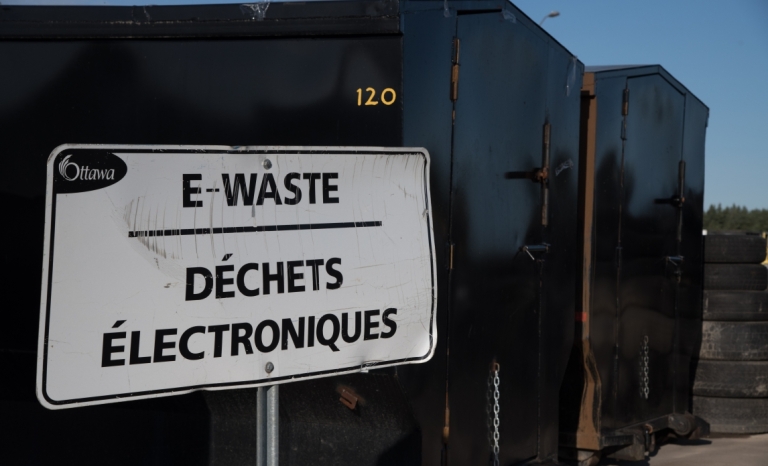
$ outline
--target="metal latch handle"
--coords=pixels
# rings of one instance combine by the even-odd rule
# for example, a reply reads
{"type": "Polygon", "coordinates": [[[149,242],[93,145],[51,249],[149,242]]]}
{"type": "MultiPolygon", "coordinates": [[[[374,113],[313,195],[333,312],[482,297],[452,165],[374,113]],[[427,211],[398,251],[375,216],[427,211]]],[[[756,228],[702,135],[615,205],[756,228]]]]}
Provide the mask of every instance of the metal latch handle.
{"type": "Polygon", "coordinates": [[[684,257],[682,256],[666,256],[666,261],[673,264],[677,267],[679,267],[684,261],[684,257]]]}
{"type": "Polygon", "coordinates": [[[548,226],[549,194],[549,188],[548,181],[549,177],[550,151],[551,126],[548,121],[543,128],[542,157],[542,167],[525,172],[519,171],[508,172],[504,175],[506,179],[528,179],[535,183],[540,183],[541,187],[541,226],[548,226]]]}
{"type": "Polygon", "coordinates": [[[524,252],[529,255],[532,260],[536,260],[535,259],[532,253],[541,253],[539,252],[547,253],[550,245],[546,243],[543,243],[539,245],[525,245],[521,247],[520,251],[524,252]]]}
{"type": "Polygon", "coordinates": [[[675,266],[674,270],[672,273],[672,275],[679,284],[682,276],[682,271],[681,266],[684,261],[684,256],[666,256],[666,264],[671,264],[675,266]]]}

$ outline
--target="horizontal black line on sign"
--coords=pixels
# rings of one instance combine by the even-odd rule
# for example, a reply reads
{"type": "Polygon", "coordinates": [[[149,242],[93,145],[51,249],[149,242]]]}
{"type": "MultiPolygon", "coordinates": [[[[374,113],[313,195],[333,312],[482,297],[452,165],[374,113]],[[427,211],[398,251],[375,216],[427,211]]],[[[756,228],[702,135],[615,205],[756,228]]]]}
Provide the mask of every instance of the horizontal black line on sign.
{"type": "Polygon", "coordinates": [[[145,230],[129,231],[128,238],[141,237],[172,236],[219,234],[242,233],[285,231],[312,230],[352,228],[377,227],[383,226],[381,221],[366,221],[364,222],[351,222],[329,223],[275,225],[234,227],[208,228],[174,229],[158,230],[145,230]]]}

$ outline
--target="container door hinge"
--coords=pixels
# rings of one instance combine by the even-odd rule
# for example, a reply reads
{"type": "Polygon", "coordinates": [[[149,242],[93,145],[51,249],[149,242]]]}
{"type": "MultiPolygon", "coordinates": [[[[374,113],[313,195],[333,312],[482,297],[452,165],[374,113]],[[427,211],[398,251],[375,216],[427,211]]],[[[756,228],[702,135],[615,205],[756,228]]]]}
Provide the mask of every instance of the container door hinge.
{"type": "Polygon", "coordinates": [[[460,41],[458,38],[453,38],[453,52],[452,56],[451,77],[450,99],[455,102],[458,98],[459,71],[460,41]]]}
{"type": "Polygon", "coordinates": [[[448,269],[453,271],[454,267],[454,250],[455,244],[450,242],[449,246],[448,257],[448,269]]]}
{"type": "Polygon", "coordinates": [[[629,88],[625,88],[623,92],[622,111],[622,115],[627,117],[628,113],[629,99],[629,88]]]}

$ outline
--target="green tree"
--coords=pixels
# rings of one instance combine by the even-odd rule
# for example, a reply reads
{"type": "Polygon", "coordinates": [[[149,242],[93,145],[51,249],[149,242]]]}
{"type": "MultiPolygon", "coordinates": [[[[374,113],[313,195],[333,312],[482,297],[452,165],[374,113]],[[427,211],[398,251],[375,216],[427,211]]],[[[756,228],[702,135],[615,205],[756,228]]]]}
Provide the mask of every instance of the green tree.
{"type": "Polygon", "coordinates": [[[721,204],[716,205],[710,205],[704,215],[703,223],[705,229],[713,231],[724,230],[753,231],[753,232],[768,231],[768,209],[756,209],[750,210],[743,206],[731,205],[733,206],[723,208],[721,204]]]}

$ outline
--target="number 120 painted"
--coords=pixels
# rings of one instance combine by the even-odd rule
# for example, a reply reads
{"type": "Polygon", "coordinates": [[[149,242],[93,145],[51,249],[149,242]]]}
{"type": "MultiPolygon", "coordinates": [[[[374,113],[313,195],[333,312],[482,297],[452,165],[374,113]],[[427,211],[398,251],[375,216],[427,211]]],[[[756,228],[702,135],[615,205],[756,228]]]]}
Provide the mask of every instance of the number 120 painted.
{"type": "MultiPolygon", "coordinates": [[[[378,105],[379,101],[375,100],[376,96],[376,89],[369,87],[364,90],[370,95],[363,105],[363,89],[361,88],[357,89],[357,106],[367,105],[366,106],[378,105]]],[[[386,88],[380,92],[380,102],[388,106],[393,104],[396,99],[396,92],[391,88],[386,88]]]]}

